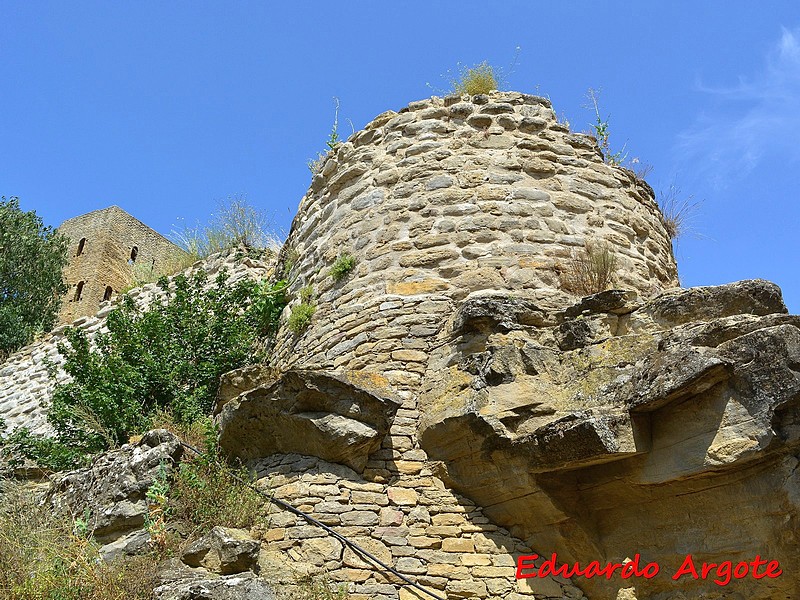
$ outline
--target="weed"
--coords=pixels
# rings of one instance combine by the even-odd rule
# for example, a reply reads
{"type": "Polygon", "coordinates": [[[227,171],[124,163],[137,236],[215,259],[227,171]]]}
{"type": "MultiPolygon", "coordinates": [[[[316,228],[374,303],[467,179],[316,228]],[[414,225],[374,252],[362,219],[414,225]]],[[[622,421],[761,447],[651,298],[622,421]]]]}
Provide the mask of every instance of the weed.
{"type": "Polygon", "coordinates": [[[458,63],[456,75],[448,71],[447,77],[450,88],[446,93],[462,95],[466,94],[471,95],[486,94],[504,86],[515,69],[521,49],[517,46],[511,63],[507,70],[491,65],[488,61],[484,61],[471,67],[467,67],[458,63]]]}
{"type": "Polygon", "coordinates": [[[302,288],[298,294],[301,303],[292,307],[288,322],[288,328],[298,336],[307,329],[316,310],[314,303],[314,294],[313,287],[309,285],[302,288]]]}
{"type": "Polygon", "coordinates": [[[499,85],[495,68],[485,61],[472,67],[461,67],[458,78],[452,82],[453,92],[460,95],[466,94],[471,95],[486,94],[494,90],[498,89],[499,85]]]}
{"type": "Polygon", "coordinates": [[[10,600],[79,600],[90,598],[97,600],[143,600],[150,597],[156,581],[158,561],[146,556],[126,558],[107,563],[100,556],[97,545],[88,534],[88,515],[71,521],[53,513],[39,504],[37,496],[4,481],[3,508],[0,512],[0,595],[10,600]]]}
{"type": "Polygon", "coordinates": [[[244,468],[236,469],[220,462],[216,428],[209,421],[205,422],[204,454],[182,462],[172,485],[169,510],[172,516],[200,535],[207,532],[215,525],[239,528],[266,522],[263,497],[242,482],[251,480],[249,474],[244,468]]]}
{"type": "Polygon", "coordinates": [[[591,295],[608,289],[612,282],[616,267],[616,257],[606,244],[602,242],[587,242],[584,248],[580,251],[573,251],[571,258],[562,271],[562,285],[564,289],[579,296],[591,295]]]}
{"type": "Polygon", "coordinates": [[[290,316],[288,322],[288,326],[291,331],[298,335],[307,329],[316,310],[315,305],[303,302],[292,307],[290,316]]]}
{"type": "Polygon", "coordinates": [[[344,253],[339,256],[331,267],[329,274],[337,282],[343,279],[354,269],[356,262],[355,258],[348,253],[344,253]]]}
{"type": "Polygon", "coordinates": [[[340,137],[338,131],[338,116],[340,105],[339,99],[334,97],[335,112],[334,113],[334,120],[331,132],[326,142],[327,151],[323,153],[318,153],[317,157],[308,161],[307,165],[312,174],[315,175],[321,172],[323,165],[332,152],[336,150],[341,143],[340,137]]]}
{"type": "Polygon", "coordinates": [[[693,201],[693,196],[683,197],[679,188],[673,182],[666,192],[659,193],[658,198],[658,204],[663,216],[666,230],[671,239],[677,240],[689,231],[689,223],[695,215],[700,205],[700,201],[693,201]]]}
{"type": "Polygon", "coordinates": [[[648,163],[642,163],[638,157],[634,157],[634,158],[630,160],[629,166],[628,168],[633,171],[636,178],[641,181],[644,181],[648,175],[652,172],[654,168],[652,164],[648,163]]]}
{"type": "Polygon", "coordinates": [[[177,230],[173,229],[170,236],[175,243],[179,246],[193,259],[197,260],[227,249],[243,246],[247,248],[265,248],[275,252],[280,248],[279,238],[273,231],[269,220],[265,213],[249,204],[243,197],[230,197],[226,200],[219,202],[217,213],[206,226],[197,225],[193,227],[184,226],[177,230]]]}
{"type": "Polygon", "coordinates": [[[610,116],[604,119],[600,116],[599,103],[599,91],[591,88],[587,91],[587,97],[595,114],[596,122],[591,125],[603,156],[606,163],[615,166],[619,166],[624,162],[627,157],[625,150],[625,146],[619,151],[615,153],[611,153],[609,140],[610,136],[609,123],[610,116]]]}
{"type": "Polygon", "coordinates": [[[291,248],[286,251],[284,260],[283,269],[283,276],[286,280],[289,278],[294,268],[298,263],[300,259],[300,254],[296,248],[291,248]]]}
{"type": "Polygon", "coordinates": [[[308,304],[312,304],[314,299],[314,294],[313,287],[310,285],[302,287],[298,294],[301,301],[301,303],[308,304]]]}
{"type": "Polygon", "coordinates": [[[145,518],[145,526],[150,536],[150,544],[161,551],[165,550],[167,545],[167,533],[166,520],[168,516],[168,497],[170,489],[165,462],[159,463],[159,469],[153,482],[146,492],[146,496],[148,507],[148,512],[145,518]]]}

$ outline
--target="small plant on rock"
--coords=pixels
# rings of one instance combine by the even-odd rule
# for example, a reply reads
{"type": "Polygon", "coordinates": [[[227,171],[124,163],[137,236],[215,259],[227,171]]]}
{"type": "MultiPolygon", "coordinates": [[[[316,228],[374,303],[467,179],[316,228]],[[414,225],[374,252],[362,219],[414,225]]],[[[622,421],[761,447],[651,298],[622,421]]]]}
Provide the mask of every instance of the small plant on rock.
{"type": "Polygon", "coordinates": [[[299,296],[301,301],[300,303],[292,307],[290,316],[288,322],[288,327],[297,335],[301,334],[309,327],[312,317],[316,310],[313,300],[313,288],[309,285],[300,290],[299,296]]]}
{"type": "Polygon", "coordinates": [[[461,67],[459,73],[458,78],[452,81],[453,92],[461,95],[466,94],[471,95],[486,94],[494,90],[498,89],[499,85],[498,77],[493,66],[486,61],[471,67],[461,67]]]}
{"type": "Polygon", "coordinates": [[[158,472],[152,484],[146,492],[148,507],[148,512],[145,518],[145,526],[150,536],[150,545],[162,551],[167,548],[167,531],[166,522],[168,515],[168,499],[170,488],[168,480],[166,465],[162,462],[159,466],[158,472]]]}
{"type": "Polygon", "coordinates": [[[202,535],[216,525],[227,527],[249,527],[266,520],[263,497],[245,483],[251,479],[246,469],[232,467],[222,461],[217,439],[218,431],[209,418],[203,421],[204,437],[202,455],[189,457],[182,462],[173,483],[169,497],[169,514],[197,534],[202,535]]]}
{"type": "Polygon", "coordinates": [[[338,133],[338,114],[340,106],[339,98],[334,97],[335,111],[334,116],[334,120],[331,132],[326,143],[327,151],[318,153],[316,158],[308,160],[307,165],[312,174],[315,175],[321,172],[323,166],[330,154],[338,148],[341,143],[340,137],[338,133]]]}
{"type": "Polygon", "coordinates": [[[329,274],[337,282],[343,279],[354,269],[356,262],[355,258],[348,253],[344,253],[339,256],[331,267],[329,274]]]}
{"type": "Polygon", "coordinates": [[[448,71],[447,77],[451,86],[449,92],[460,95],[472,95],[487,94],[504,86],[510,75],[514,72],[521,49],[518,45],[515,49],[514,56],[510,66],[506,69],[496,67],[485,61],[467,68],[459,63],[456,76],[448,71]]]}
{"type": "Polygon", "coordinates": [[[657,201],[663,216],[666,230],[672,240],[677,240],[689,231],[689,223],[699,207],[700,202],[693,201],[693,196],[683,197],[679,188],[673,183],[666,192],[659,193],[657,201]]]}
{"type": "Polygon", "coordinates": [[[605,162],[613,166],[619,166],[627,159],[627,152],[625,152],[625,146],[619,151],[615,153],[611,153],[609,138],[610,138],[609,121],[610,117],[602,118],[600,114],[599,105],[599,91],[591,88],[587,91],[587,96],[591,104],[590,107],[594,111],[596,119],[595,123],[591,125],[598,143],[598,145],[603,155],[605,162]]]}

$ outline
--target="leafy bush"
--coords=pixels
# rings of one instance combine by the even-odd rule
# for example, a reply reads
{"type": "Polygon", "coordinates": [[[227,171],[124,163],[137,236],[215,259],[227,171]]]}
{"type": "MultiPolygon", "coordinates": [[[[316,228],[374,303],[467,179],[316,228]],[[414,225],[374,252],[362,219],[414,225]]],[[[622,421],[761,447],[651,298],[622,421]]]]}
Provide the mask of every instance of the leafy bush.
{"type": "Polygon", "coordinates": [[[273,333],[286,300],[284,292],[287,283],[260,284],[247,279],[229,287],[226,273],[221,273],[211,285],[204,271],[199,271],[190,278],[180,275],[170,282],[164,279],[159,283],[162,294],[154,299],[147,309],[139,308],[128,296],[107,318],[108,333],[98,335],[92,344],[82,330],[66,330],[67,343],[59,343],[59,352],[65,357],[64,370],[72,377],[71,381],[56,386],[48,418],[57,435],[49,440],[19,429],[14,440],[23,454],[50,468],[64,468],[80,462],[81,457],[124,443],[131,435],[148,429],[158,411],[168,409],[179,423],[190,423],[211,412],[221,374],[250,362],[262,336],[273,333]]]}
{"type": "Polygon", "coordinates": [[[67,262],[68,239],[50,227],[46,227],[34,211],[23,212],[16,197],[7,198],[1,197],[0,202],[0,359],[31,341],[37,333],[50,330],[55,323],[63,294],[68,290],[62,278],[62,271],[67,262]]]}
{"type": "Polygon", "coordinates": [[[329,274],[337,282],[344,278],[354,269],[356,262],[355,258],[346,252],[338,257],[331,267],[329,274]]]}
{"type": "Polygon", "coordinates": [[[608,289],[611,284],[616,268],[616,256],[603,242],[593,243],[587,242],[585,248],[580,251],[573,251],[571,259],[562,271],[562,286],[568,291],[580,296],[595,294],[608,289]]]}
{"type": "Polygon", "coordinates": [[[457,94],[466,94],[471,95],[486,94],[494,90],[498,89],[500,78],[495,68],[485,61],[470,68],[464,67],[460,68],[458,77],[451,82],[453,92],[457,94]]]}

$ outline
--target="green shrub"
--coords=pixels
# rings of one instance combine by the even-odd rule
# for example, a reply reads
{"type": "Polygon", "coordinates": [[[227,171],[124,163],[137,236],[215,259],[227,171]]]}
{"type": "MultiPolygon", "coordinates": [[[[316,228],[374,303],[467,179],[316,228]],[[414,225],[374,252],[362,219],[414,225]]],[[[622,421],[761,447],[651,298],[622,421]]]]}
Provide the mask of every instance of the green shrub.
{"type": "Polygon", "coordinates": [[[309,327],[312,318],[316,310],[315,306],[312,304],[303,302],[292,307],[290,316],[288,322],[288,326],[294,333],[299,335],[309,327]]]}
{"type": "Polygon", "coordinates": [[[457,94],[466,94],[471,95],[486,94],[499,88],[499,77],[495,68],[485,61],[470,68],[465,67],[461,67],[457,78],[452,81],[452,91],[457,94]]]}
{"type": "Polygon", "coordinates": [[[0,360],[15,350],[32,341],[37,334],[51,329],[55,323],[61,303],[61,296],[68,290],[62,278],[62,270],[67,262],[68,238],[50,227],[45,227],[41,219],[34,211],[23,212],[16,197],[0,197],[0,360]]]}
{"type": "Polygon", "coordinates": [[[331,267],[329,274],[337,282],[344,278],[354,269],[356,262],[355,258],[346,252],[338,257],[331,267]]]}
{"type": "Polygon", "coordinates": [[[269,284],[245,280],[229,287],[227,274],[222,272],[211,285],[204,271],[199,271],[190,278],[180,274],[170,282],[163,278],[159,285],[162,292],[146,309],[141,309],[128,297],[107,318],[108,333],[98,335],[92,344],[82,330],[66,330],[67,343],[59,343],[59,351],[65,358],[64,369],[73,379],[56,386],[48,418],[57,435],[49,440],[21,430],[15,441],[22,453],[51,468],[60,469],[80,463],[82,457],[126,442],[130,436],[148,429],[158,411],[169,410],[178,423],[190,423],[211,412],[221,374],[251,362],[262,337],[275,331],[280,313],[286,302],[284,282],[269,284]]]}

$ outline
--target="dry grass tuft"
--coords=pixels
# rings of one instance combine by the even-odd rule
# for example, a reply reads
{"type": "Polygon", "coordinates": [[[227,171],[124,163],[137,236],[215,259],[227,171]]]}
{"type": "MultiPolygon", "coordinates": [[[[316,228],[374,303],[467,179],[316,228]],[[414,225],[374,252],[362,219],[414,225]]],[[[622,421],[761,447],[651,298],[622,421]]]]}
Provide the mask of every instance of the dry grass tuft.
{"type": "Polygon", "coordinates": [[[452,81],[453,92],[461,95],[466,94],[471,95],[486,94],[499,88],[499,79],[500,79],[493,66],[485,61],[470,68],[464,67],[461,68],[457,79],[452,81]]]}
{"type": "Polygon", "coordinates": [[[573,251],[570,259],[562,269],[561,276],[563,289],[578,296],[586,296],[601,292],[611,287],[616,268],[616,256],[604,242],[587,242],[584,248],[579,251],[573,251]]]}
{"type": "Polygon", "coordinates": [[[700,201],[694,201],[693,196],[683,197],[680,190],[675,184],[671,184],[667,192],[661,192],[658,196],[658,204],[664,218],[665,226],[667,232],[671,239],[676,240],[684,236],[690,229],[690,223],[697,211],[700,205],[700,201]]]}

